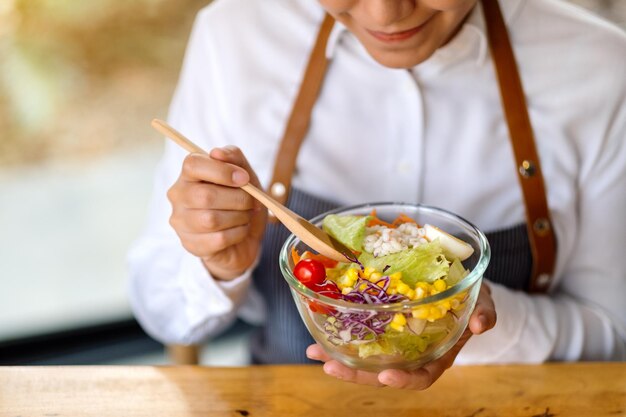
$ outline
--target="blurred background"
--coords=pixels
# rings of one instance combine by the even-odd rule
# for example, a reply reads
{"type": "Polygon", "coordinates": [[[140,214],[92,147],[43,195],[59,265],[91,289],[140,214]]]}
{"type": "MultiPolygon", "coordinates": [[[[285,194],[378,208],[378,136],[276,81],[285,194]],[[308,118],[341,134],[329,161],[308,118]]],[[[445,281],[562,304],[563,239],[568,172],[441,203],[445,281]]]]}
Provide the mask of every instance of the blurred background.
{"type": "MultiPolygon", "coordinates": [[[[143,225],[152,182],[152,174],[164,143],[148,124],[153,117],[166,118],[168,104],[174,89],[193,18],[209,0],[0,0],[0,213],[0,364],[77,364],[168,363],[163,347],[145,335],[133,319],[126,295],[126,252],[143,225]]],[[[209,343],[203,351],[202,362],[211,365],[246,365],[248,326],[239,323],[209,343]]],[[[626,0],[571,0],[626,29],[626,0]]]]}

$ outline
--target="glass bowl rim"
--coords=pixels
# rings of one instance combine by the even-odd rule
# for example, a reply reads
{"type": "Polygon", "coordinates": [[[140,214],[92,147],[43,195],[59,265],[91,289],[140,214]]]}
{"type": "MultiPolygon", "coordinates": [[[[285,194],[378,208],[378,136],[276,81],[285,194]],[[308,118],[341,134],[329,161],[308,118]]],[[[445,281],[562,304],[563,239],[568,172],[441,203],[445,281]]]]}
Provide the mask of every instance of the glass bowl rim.
{"type": "Polygon", "coordinates": [[[290,287],[309,299],[319,300],[327,305],[348,309],[383,311],[402,311],[444,300],[453,296],[469,288],[481,279],[488,265],[491,256],[489,243],[484,233],[472,223],[462,217],[447,210],[434,206],[401,202],[373,202],[369,203],[340,207],[320,214],[309,221],[314,224],[330,214],[335,214],[358,209],[371,208],[379,208],[383,206],[403,206],[444,217],[459,223],[475,232],[478,237],[478,243],[480,251],[480,256],[476,265],[465,278],[453,286],[437,294],[417,300],[384,304],[359,304],[320,295],[302,284],[296,279],[292,272],[288,261],[291,255],[289,249],[295,241],[300,241],[295,235],[291,234],[284,243],[279,253],[279,265],[284,278],[290,287]]]}

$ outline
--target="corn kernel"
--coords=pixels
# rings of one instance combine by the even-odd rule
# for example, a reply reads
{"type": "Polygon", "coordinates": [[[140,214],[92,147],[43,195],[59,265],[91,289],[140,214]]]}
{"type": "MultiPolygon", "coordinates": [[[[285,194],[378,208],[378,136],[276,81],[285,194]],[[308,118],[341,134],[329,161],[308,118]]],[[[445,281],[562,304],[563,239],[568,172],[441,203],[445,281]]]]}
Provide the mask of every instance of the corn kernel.
{"type": "Polygon", "coordinates": [[[434,288],[438,291],[440,292],[445,290],[447,287],[447,286],[444,280],[440,279],[437,279],[433,284],[434,288]]]}
{"type": "Polygon", "coordinates": [[[358,277],[358,273],[357,269],[353,268],[351,268],[346,271],[346,276],[351,279],[351,280],[356,281],[358,277]]]}
{"type": "Polygon", "coordinates": [[[433,321],[439,319],[444,316],[443,315],[440,309],[434,306],[430,308],[429,313],[428,319],[429,321],[433,321]]]}
{"type": "Polygon", "coordinates": [[[370,266],[366,267],[365,268],[361,273],[364,279],[369,279],[372,273],[376,271],[375,270],[373,267],[368,267],[370,266]]]}
{"type": "Polygon", "coordinates": [[[461,303],[460,302],[458,299],[454,298],[450,303],[452,309],[457,309],[461,303]]]}
{"type": "Polygon", "coordinates": [[[404,327],[403,325],[399,325],[393,322],[389,324],[390,327],[395,330],[399,332],[400,332],[404,331],[404,327]]]}
{"type": "Polygon", "coordinates": [[[415,290],[409,289],[409,290],[405,295],[410,299],[414,299],[416,295],[416,294],[415,290]]]}
{"type": "Polygon", "coordinates": [[[364,283],[360,285],[359,288],[360,291],[365,291],[367,288],[367,284],[364,283]]]}
{"type": "Polygon", "coordinates": [[[401,280],[402,274],[401,272],[396,272],[390,275],[389,276],[390,280],[395,281],[393,280],[397,281],[401,280]]]}
{"type": "Polygon", "coordinates": [[[391,322],[392,323],[394,323],[398,325],[402,325],[403,326],[407,324],[406,319],[404,315],[399,313],[396,313],[393,318],[391,322]]]}
{"type": "Polygon", "coordinates": [[[448,299],[444,300],[439,303],[440,307],[441,308],[447,312],[447,311],[451,309],[451,303],[448,299]]]}
{"type": "Polygon", "coordinates": [[[354,269],[352,269],[347,271],[345,275],[341,276],[336,282],[339,288],[342,289],[347,287],[352,288],[354,285],[357,279],[354,275],[349,272],[350,271],[354,271],[354,269]]]}
{"type": "Polygon", "coordinates": [[[420,299],[425,297],[426,293],[423,288],[419,287],[417,287],[415,291],[415,299],[420,299]]]}
{"type": "Polygon", "coordinates": [[[383,281],[379,281],[375,284],[378,286],[382,288],[385,286],[385,282],[383,281]]]}
{"type": "Polygon", "coordinates": [[[382,278],[382,274],[379,272],[374,272],[370,275],[369,280],[374,282],[379,280],[382,278]]]}
{"type": "Polygon", "coordinates": [[[346,295],[352,291],[352,288],[350,287],[346,287],[341,290],[342,294],[346,295]]]}
{"type": "Polygon", "coordinates": [[[415,318],[422,319],[426,319],[429,315],[429,308],[427,307],[419,307],[412,311],[412,316],[415,318]]]}
{"type": "Polygon", "coordinates": [[[402,294],[406,294],[407,292],[411,290],[409,286],[403,282],[401,282],[397,284],[396,288],[398,293],[402,294]]]}

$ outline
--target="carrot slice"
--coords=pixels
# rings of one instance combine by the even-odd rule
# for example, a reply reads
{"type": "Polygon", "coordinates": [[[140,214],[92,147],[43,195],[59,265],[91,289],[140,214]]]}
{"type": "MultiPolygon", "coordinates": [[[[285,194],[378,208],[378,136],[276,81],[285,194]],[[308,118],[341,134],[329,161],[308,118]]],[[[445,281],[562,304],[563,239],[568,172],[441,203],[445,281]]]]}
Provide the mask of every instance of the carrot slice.
{"type": "Polygon", "coordinates": [[[376,225],[380,225],[392,228],[393,227],[395,227],[390,223],[386,222],[378,218],[375,210],[374,208],[370,214],[371,218],[367,226],[370,227],[376,225]]]}
{"type": "Polygon", "coordinates": [[[298,253],[295,248],[292,248],[291,251],[291,255],[295,266],[298,262],[299,262],[301,258],[299,254],[298,253]]]}
{"type": "Polygon", "coordinates": [[[384,221],[377,218],[374,218],[369,221],[368,226],[369,227],[376,225],[380,225],[385,226],[390,228],[394,228],[395,226],[392,224],[384,221]]]}
{"type": "Polygon", "coordinates": [[[403,213],[401,213],[393,222],[394,227],[396,227],[404,223],[415,223],[416,225],[416,221],[410,217],[403,213]]]}
{"type": "Polygon", "coordinates": [[[309,251],[306,251],[302,254],[301,259],[314,259],[320,262],[327,268],[333,268],[337,266],[338,262],[323,255],[319,254],[315,254],[309,251]]]}

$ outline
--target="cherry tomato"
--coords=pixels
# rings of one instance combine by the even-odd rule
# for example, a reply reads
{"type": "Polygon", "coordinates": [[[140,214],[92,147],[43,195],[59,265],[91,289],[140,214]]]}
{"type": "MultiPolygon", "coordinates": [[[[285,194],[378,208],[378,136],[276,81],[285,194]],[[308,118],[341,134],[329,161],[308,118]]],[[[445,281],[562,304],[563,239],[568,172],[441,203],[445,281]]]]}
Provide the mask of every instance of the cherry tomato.
{"type": "Polygon", "coordinates": [[[319,261],[327,268],[333,268],[337,266],[338,262],[320,254],[315,254],[309,251],[306,251],[302,254],[301,259],[313,259],[319,261]]]}
{"type": "Polygon", "coordinates": [[[312,290],[316,284],[321,284],[325,281],[326,273],[324,265],[319,261],[312,259],[301,259],[296,265],[293,272],[296,278],[303,284],[312,290]]]}
{"type": "Polygon", "coordinates": [[[321,295],[335,299],[338,299],[340,296],[340,292],[336,284],[332,281],[326,280],[322,284],[318,284],[314,286],[313,290],[321,295]]]}
{"type": "Polygon", "coordinates": [[[335,310],[331,307],[323,304],[315,300],[310,300],[309,302],[309,306],[310,310],[314,313],[328,314],[332,314],[335,310]]]}
{"type": "MultiPolygon", "coordinates": [[[[320,284],[316,284],[312,289],[316,292],[323,296],[329,297],[335,299],[340,299],[340,292],[336,284],[331,281],[327,280],[320,284]]],[[[312,312],[316,313],[327,314],[331,314],[335,312],[335,309],[316,300],[309,300],[309,307],[312,312]]]]}

